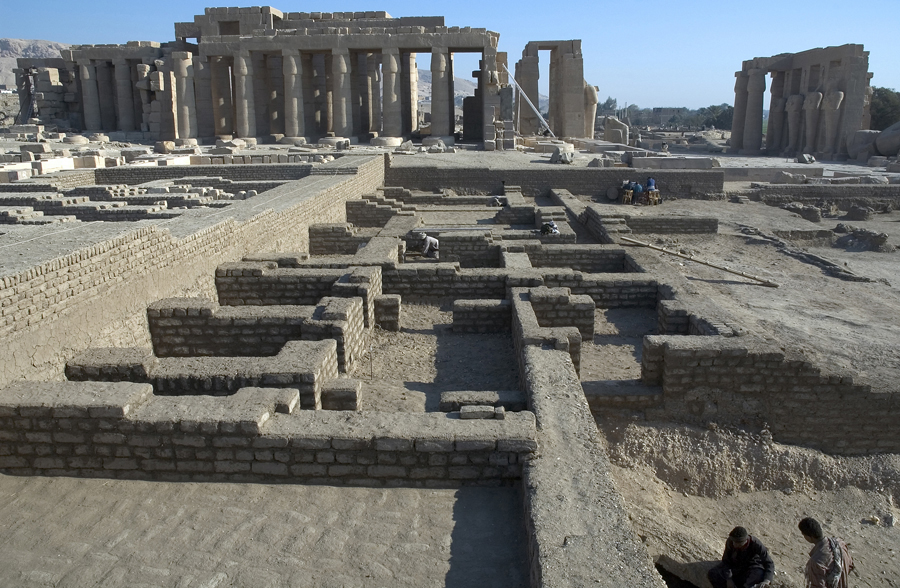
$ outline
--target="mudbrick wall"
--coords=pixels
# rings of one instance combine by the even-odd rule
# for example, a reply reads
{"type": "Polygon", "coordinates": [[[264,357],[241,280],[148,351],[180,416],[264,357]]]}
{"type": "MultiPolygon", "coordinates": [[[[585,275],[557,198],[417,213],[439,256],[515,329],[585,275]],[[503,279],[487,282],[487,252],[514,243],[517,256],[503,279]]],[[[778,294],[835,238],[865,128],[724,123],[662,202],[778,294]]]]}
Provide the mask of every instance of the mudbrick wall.
{"type": "Polygon", "coordinates": [[[469,333],[480,333],[509,332],[511,327],[511,306],[509,300],[473,300],[456,300],[453,304],[453,311],[452,326],[454,332],[469,333]]]}
{"type": "Polygon", "coordinates": [[[338,298],[325,296],[314,306],[241,306],[221,307],[203,298],[181,298],[158,301],[148,308],[148,322],[154,353],[159,357],[226,356],[272,356],[278,354],[288,341],[333,339],[337,340],[337,360],[341,372],[347,372],[362,353],[365,337],[361,298],[338,298]]]}
{"type": "MultiPolygon", "coordinates": [[[[464,170],[433,167],[390,167],[386,171],[385,185],[432,192],[445,188],[450,188],[462,194],[469,193],[503,194],[504,184],[519,186],[525,196],[536,196],[546,194],[553,188],[565,189],[574,194],[589,195],[605,195],[608,188],[618,188],[624,180],[634,179],[634,170],[626,168],[572,168],[565,166],[548,166],[539,170],[521,169],[471,168],[464,170]]],[[[654,176],[664,197],[669,196],[687,197],[721,193],[723,189],[724,175],[723,171],[669,170],[654,170],[654,176]]]]}
{"type": "Polygon", "coordinates": [[[894,453],[900,451],[900,424],[896,417],[900,404],[900,394],[871,392],[869,386],[855,384],[852,377],[829,373],[801,358],[791,357],[781,350],[750,337],[658,336],[644,337],[642,360],[642,378],[645,384],[663,387],[662,407],[647,411],[648,418],[674,418],[688,422],[703,423],[709,420],[755,427],[767,426],[774,438],[780,442],[803,445],[841,454],[894,453]]]}
{"type": "Polygon", "coordinates": [[[150,385],[129,383],[68,382],[37,383],[24,381],[0,391],[0,472],[16,475],[68,475],[138,479],[265,482],[280,481],[363,485],[442,487],[467,483],[496,484],[521,478],[522,467],[536,447],[534,416],[527,412],[507,414],[504,420],[464,420],[442,413],[406,413],[401,419],[392,414],[294,410],[299,400],[296,389],[244,388],[226,399],[203,396],[171,398],[154,396],[150,385]]]}
{"type": "Polygon", "coordinates": [[[216,287],[220,304],[229,306],[292,305],[315,305],[323,296],[348,297],[362,297],[364,323],[367,328],[374,324],[374,299],[382,294],[382,272],[379,266],[342,268],[338,269],[307,267],[279,267],[276,261],[225,263],[216,269],[216,287]]]}
{"type": "Polygon", "coordinates": [[[220,263],[236,260],[249,253],[278,250],[308,250],[307,227],[313,223],[344,222],[345,201],[373,191],[383,183],[383,158],[352,158],[354,174],[345,169],[333,177],[318,175],[288,183],[266,193],[261,202],[250,200],[233,204],[227,212],[206,224],[193,225],[176,218],[164,227],[146,226],[0,277],[0,335],[5,341],[0,353],[0,387],[18,378],[52,377],[61,373],[65,361],[84,348],[103,345],[103,330],[113,323],[143,314],[151,302],[174,295],[209,275],[220,263]]]}

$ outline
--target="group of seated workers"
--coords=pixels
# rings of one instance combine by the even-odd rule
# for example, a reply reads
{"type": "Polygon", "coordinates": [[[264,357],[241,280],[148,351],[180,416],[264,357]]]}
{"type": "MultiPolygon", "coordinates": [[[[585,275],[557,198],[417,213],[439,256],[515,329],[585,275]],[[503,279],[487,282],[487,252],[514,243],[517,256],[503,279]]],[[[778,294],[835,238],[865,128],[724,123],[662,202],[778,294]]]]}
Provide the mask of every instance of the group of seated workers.
{"type": "Polygon", "coordinates": [[[637,204],[641,203],[656,204],[660,201],[655,179],[651,177],[647,178],[646,186],[629,180],[623,181],[622,189],[623,195],[623,203],[632,203],[637,204]],[[647,192],[647,198],[643,196],[644,192],[647,192]]]}

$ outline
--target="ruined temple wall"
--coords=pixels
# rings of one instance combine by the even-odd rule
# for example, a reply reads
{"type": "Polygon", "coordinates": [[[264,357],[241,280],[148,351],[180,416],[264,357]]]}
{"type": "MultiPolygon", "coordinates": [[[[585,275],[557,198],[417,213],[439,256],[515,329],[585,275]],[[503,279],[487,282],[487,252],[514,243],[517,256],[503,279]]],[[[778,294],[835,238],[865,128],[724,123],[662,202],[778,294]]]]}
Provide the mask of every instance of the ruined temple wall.
{"type": "Polygon", "coordinates": [[[155,226],[141,228],[0,278],[0,334],[6,343],[0,353],[0,387],[17,379],[60,378],[64,363],[82,349],[106,345],[121,334],[107,330],[116,323],[131,328],[151,302],[176,295],[213,275],[219,263],[236,260],[247,254],[279,250],[307,250],[309,223],[344,222],[345,201],[373,191],[383,183],[383,159],[357,159],[358,174],[312,178],[288,184],[267,193],[266,206],[246,210],[247,216],[240,221],[230,217],[202,228],[171,221],[165,230],[155,226]]]}
{"type": "MultiPolygon", "coordinates": [[[[385,182],[387,186],[401,186],[414,190],[431,191],[449,188],[462,193],[479,193],[502,194],[504,185],[521,186],[523,194],[530,196],[546,195],[554,188],[564,189],[574,194],[597,196],[605,195],[609,188],[619,188],[624,180],[634,179],[636,170],[624,168],[564,168],[554,166],[539,170],[517,169],[487,169],[471,168],[463,170],[431,167],[392,167],[386,170],[385,182]]],[[[724,175],[723,171],[653,170],[662,194],[686,198],[722,193],[724,184],[724,175]]]]}
{"type": "Polygon", "coordinates": [[[900,401],[898,394],[872,392],[868,386],[855,383],[852,377],[829,373],[800,358],[789,358],[783,351],[751,338],[684,336],[649,336],[644,338],[642,361],[642,379],[646,384],[663,386],[663,405],[647,412],[648,418],[671,419],[699,424],[711,420],[721,423],[745,426],[767,426],[776,441],[810,447],[838,454],[868,454],[900,451],[900,428],[895,417],[900,401]]]}

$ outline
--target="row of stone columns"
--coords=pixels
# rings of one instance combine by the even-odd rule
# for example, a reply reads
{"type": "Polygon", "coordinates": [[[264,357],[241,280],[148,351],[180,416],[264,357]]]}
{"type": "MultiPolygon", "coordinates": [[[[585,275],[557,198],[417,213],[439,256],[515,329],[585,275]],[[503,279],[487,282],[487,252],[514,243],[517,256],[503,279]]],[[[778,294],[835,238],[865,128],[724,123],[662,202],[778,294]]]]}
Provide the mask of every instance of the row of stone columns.
{"type": "MultiPolygon", "coordinates": [[[[837,143],[840,118],[840,109],[844,96],[843,92],[835,90],[824,93],[817,90],[785,96],[785,71],[773,72],[768,130],[765,145],[766,151],[782,153],[793,155],[799,152],[833,154],[841,148],[837,143]]],[[[732,151],[750,155],[760,154],[762,147],[762,129],[766,71],[762,69],[751,69],[736,73],[734,115],[731,138],[732,151]]]]}
{"type": "MultiPolygon", "coordinates": [[[[285,49],[280,54],[281,70],[276,77],[267,65],[272,100],[268,106],[271,121],[275,121],[279,113],[283,116],[283,130],[286,137],[302,137],[308,134],[332,133],[337,137],[349,138],[358,135],[378,134],[382,137],[399,138],[415,129],[417,93],[416,89],[415,54],[402,54],[398,48],[385,48],[380,55],[374,53],[353,55],[346,49],[335,49],[323,55],[317,77],[314,58],[295,49],[285,49]],[[365,56],[365,63],[354,66],[353,61],[360,55],[365,56]],[[310,103],[318,111],[316,115],[304,111],[310,103]],[[321,128],[306,128],[311,121],[321,128]],[[278,83],[271,84],[273,77],[278,83]]],[[[261,96],[259,83],[254,84],[254,78],[266,57],[243,51],[231,56],[210,56],[207,61],[210,72],[210,88],[215,135],[236,134],[240,137],[254,137],[260,131],[259,124],[265,117],[256,109],[261,96]],[[231,83],[229,67],[233,75],[234,106],[231,102],[231,83]],[[234,121],[229,117],[233,109],[234,121]]],[[[176,91],[179,104],[179,118],[195,116],[197,99],[179,85],[176,91]]],[[[446,95],[453,90],[445,78],[448,71],[446,64],[448,54],[446,48],[436,61],[440,68],[439,94],[447,106],[452,103],[446,95]]],[[[180,76],[190,70],[185,56],[184,65],[176,64],[178,72],[176,79],[183,79],[186,86],[189,75],[180,76]]],[[[447,110],[444,134],[452,134],[450,123],[453,110],[447,110]]],[[[196,132],[193,128],[179,122],[179,133],[196,132]]]]}
{"type": "MultiPolygon", "coordinates": [[[[392,144],[418,127],[416,54],[386,47],[379,53],[352,53],[340,47],[327,53],[303,54],[297,49],[284,49],[278,54],[240,51],[232,55],[200,57],[188,52],[172,52],[171,57],[171,87],[164,90],[174,99],[173,133],[179,138],[235,135],[242,137],[281,133],[288,137],[329,134],[344,138],[378,135],[382,144],[392,144]]],[[[79,61],[85,129],[91,131],[111,130],[134,131],[140,128],[135,112],[142,106],[135,91],[134,66],[125,59],[115,59],[111,68],[109,62],[79,61]]],[[[452,137],[454,129],[454,116],[452,55],[446,47],[432,50],[432,136],[444,138],[452,137]]]]}

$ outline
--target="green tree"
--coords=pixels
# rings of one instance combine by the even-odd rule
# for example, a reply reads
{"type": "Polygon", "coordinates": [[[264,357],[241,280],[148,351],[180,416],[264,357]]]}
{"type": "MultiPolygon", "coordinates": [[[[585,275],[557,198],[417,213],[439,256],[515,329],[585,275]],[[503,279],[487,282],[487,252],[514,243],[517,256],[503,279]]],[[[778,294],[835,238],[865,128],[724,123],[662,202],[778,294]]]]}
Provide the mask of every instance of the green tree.
{"type": "Polygon", "coordinates": [[[609,96],[604,102],[600,104],[598,110],[605,112],[611,111],[615,111],[617,108],[617,100],[609,96]]]}
{"type": "Polygon", "coordinates": [[[870,106],[871,119],[870,128],[873,130],[883,130],[892,125],[900,121],[900,93],[892,89],[879,87],[873,87],[873,93],[870,106]]]}

